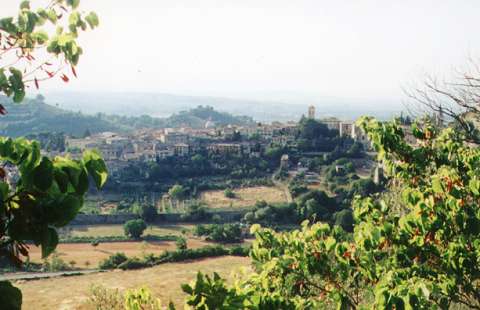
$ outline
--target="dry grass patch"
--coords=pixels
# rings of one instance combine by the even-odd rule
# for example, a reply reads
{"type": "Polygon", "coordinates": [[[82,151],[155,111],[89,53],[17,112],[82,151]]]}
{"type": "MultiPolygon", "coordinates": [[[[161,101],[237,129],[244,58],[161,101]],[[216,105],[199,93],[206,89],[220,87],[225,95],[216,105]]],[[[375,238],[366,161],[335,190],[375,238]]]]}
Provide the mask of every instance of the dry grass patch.
{"type": "MultiPolygon", "coordinates": [[[[124,236],[124,230],[123,225],[117,224],[112,224],[110,225],[72,225],[67,227],[66,232],[72,236],[85,237],[92,237],[115,236],[124,236]]],[[[155,235],[159,236],[172,235],[181,235],[183,230],[189,231],[195,226],[191,224],[173,224],[171,225],[148,225],[147,229],[144,231],[144,235],[155,235]]]]}
{"type": "MultiPolygon", "coordinates": [[[[166,250],[173,250],[177,248],[174,241],[160,241],[144,242],[140,241],[138,242],[119,242],[101,243],[95,247],[88,243],[60,244],[58,245],[56,250],[60,258],[66,262],[75,261],[77,268],[87,268],[87,261],[88,263],[88,268],[97,268],[99,262],[116,252],[123,252],[129,257],[136,256],[140,256],[145,253],[160,254],[166,250]]],[[[32,246],[30,249],[30,261],[39,263],[42,262],[41,255],[41,251],[39,247],[32,246]]],[[[212,244],[201,240],[195,239],[189,239],[187,242],[189,248],[197,248],[212,244]]]]}
{"type": "Polygon", "coordinates": [[[257,187],[251,187],[236,189],[232,191],[235,193],[235,198],[226,198],[223,190],[206,191],[201,194],[201,200],[205,202],[210,208],[239,208],[250,207],[260,200],[264,200],[269,203],[275,203],[286,202],[287,198],[284,191],[276,187],[259,186],[257,187]]]}
{"type": "Polygon", "coordinates": [[[223,276],[231,279],[232,272],[250,264],[250,258],[225,256],[227,257],[214,258],[182,263],[171,263],[141,270],[123,271],[114,271],[89,275],[47,279],[25,282],[17,282],[16,285],[22,290],[24,298],[23,309],[27,310],[66,309],[80,309],[85,310],[90,309],[86,303],[90,286],[95,284],[122,291],[133,288],[145,286],[151,289],[153,294],[167,304],[169,300],[173,301],[180,310],[183,303],[184,295],[180,288],[180,284],[192,281],[198,271],[209,274],[216,272],[223,276]]]}

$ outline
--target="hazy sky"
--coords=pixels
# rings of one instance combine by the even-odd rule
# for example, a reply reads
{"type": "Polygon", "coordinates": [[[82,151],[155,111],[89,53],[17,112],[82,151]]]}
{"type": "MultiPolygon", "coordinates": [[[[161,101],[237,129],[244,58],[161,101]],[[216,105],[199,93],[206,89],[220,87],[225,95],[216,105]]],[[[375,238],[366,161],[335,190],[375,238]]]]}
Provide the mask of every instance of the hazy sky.
{"type": "MultiPolygon", "coordinates": [[[[78,69],[79,79],[66,86],[60,82],[50,83],[48,89],[131,91],[150,91],[183,94],[223,95],[235,97],[276,96],[280,94],[309,94],[353,98],[395,98],[402,95],[400,87],[425,73],[437,73],[451,70],[453,66],[464,64],[468,56],[477,56],[480,51],[480,37],[476,33],[480,4],[477,0],[402,0],[311,0],[190,0],[82,0],[82,8],[96,11],[101,18],[101,28],[85,35],[81,40],[85,52],[78,69]]],[[[1,0],[2,13],[12,11],[19,1],[1,0]]]]}

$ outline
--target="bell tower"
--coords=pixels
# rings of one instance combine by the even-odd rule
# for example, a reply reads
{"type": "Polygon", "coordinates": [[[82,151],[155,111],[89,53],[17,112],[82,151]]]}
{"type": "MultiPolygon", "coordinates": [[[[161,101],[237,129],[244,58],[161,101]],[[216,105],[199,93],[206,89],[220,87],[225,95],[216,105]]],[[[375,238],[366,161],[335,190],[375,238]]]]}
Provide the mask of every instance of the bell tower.
{"type": "Polygon", "coordinates": [[[311,119],[315,119],[315,108],[312,104],[312,106],[309,106],[308,111],[308,118],[311,119]]]}

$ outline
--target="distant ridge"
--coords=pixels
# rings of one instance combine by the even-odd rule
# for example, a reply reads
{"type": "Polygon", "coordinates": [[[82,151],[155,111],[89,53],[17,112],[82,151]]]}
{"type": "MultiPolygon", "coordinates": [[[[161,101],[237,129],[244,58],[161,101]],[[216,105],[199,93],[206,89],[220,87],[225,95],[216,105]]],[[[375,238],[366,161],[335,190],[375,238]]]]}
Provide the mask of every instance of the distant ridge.
{"type": "Polygon", "coordinates": [[[362,115],[371,115],[381,119],[388,119],[395,115],[399,115],[403,107],[398,101],[394,102],[382,99],[348,99],[328,97],[300,97],[296,101],[293,96],[286,97],[285,102],[277,101],[242,99],[237,99],[208,96],[193,96],[162,93],[108,92],[53,92],[48,94],[46,102],[53,105],[58,104],[62,108],[74,111],[81,111],[86,114],[102,113],[133,116],[148,115],[154,117],[167,117],[181,111],[192,109],[198,106],[210,106],[219,111],[237,115],[247,115],[258,121],[264,122],[298,120],[307,110],[308,106],[316,105],[318,117],[329,117],[333,116],[343,119],[355,119],[362,115]]]}
{"type": "Polygon", "coordinates": [[[208,120],[219,125],[233,124],[238,125],[246,125],[254,123],[253,118],[242,116],[235,116],[231,114],[217,111],[211,107],[201,106],[174,114],[166,118],[156,118],[145,115],[141,116],[128,116],[108,115],[100,112],[94,115],[87,115],[80,112],[68,111],[45,103],[46,99],[39,95],[34,99],[27,99],[21,104],[15,104],[5,97],[0,97],[0,103],[4,105],[8,112],[6,116],[0,116],[0,135],[15,137],[48,132],[65,133],[70,135],[79,136],[83,135],[87,130],[91,133],[104,132],[104,131],[127,132],[142,128],[178,127],[183,126],[198,128],[204,127],[208,120]]]}

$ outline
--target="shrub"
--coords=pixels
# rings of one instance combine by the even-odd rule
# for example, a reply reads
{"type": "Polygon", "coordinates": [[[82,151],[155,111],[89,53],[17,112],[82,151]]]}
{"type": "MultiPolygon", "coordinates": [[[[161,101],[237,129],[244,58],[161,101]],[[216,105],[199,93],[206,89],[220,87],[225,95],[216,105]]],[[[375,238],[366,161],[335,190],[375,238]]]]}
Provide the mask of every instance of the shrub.
{"type": "Polygon", "coordinates": [[[118,289],[112,290],[114,289],[108,289],[101,285],[94,285],[90,287],[90,294],[88,298],[88,303],[93,308],[97,310],[123,310],[124,308],[123,304],[124,304],[123,296],[119,293],[118,289]]]}
{"type": "Polygon", "coordinates": [[[178,239],[177,237],[176,246],[177,250],[186,250],[187,248],[187,240],[184,238],[183,237],[179,237],[178,239]]]}
{"type": "Polygon", "coordinates": [[[135,214],[136,214],[145,221],[148,222],[152,222],[157,214],[157,209],[154,205],[148,204],[139,204],[135,206],[134,210],[135,214]]]}
{"type": "Polygon", "coordinates": [[[44,260],[43,265],[44,269],[45,269],[50,272],[54,272],[61,271],[69,270],[71,269],[69,265],[61,258],[60,257],[57,252],[53,252],[49,257],[44,260]]]}
{"type": "Polygon", "coordinates": [[[100,262],[99,267],[101,269],[112,269],[119,268],[117,267],[128,259],[126,255],[124,253],[118,252],[114,254],[113,254],[107,258],[100,262]]]}
{"type": "Polygon", "coordinates": [[[196,202],[187,206],[187,209],[183,215],[182,213],[181,219],[187,221],[191,221],[195,222],[207,220],[209,219],[211,215],[207,212],[205,205],[201,203],[196,202]]]}
{"type": "Polygon", "coordinates": [[[239,224],[211,224],[209,225],[197,225],[194,233],[198,236],[206,236],[206,240],[210,241],[228,243],[234,243],[242,241],[242,231],[239,224]]]}
{"type": "MultiPolygon", "coordinates": [[[[90,295],[88,298],[88,304],[93,308],[99,310],[138,310],[142,309],[149,310],[159,310],[163,308],[159,299],[153,297],[147,288],[142,288],[134,290],[127,290],[123,296],[118,289],[108,289],[100,285],[95,285],[90,288],[90,295]]],[[[168,309],[174,309],[172,304],[168,309]]]]}
{"type": "Polygon", "coordinates": [[[125,223],[124,228],[125,235],[136,239],[140,238],[147,226],[144,220],[140,219],[135,219],[137,220],[132,220],[128,221],[125,223]]]}
{"type": "Polygon", "coordinates": [[[281,223],[297,223],[296,208],[296,204],[294,203],[273,204],[271,205],[264,202],[257,202],[253,210],[245,214],[243,221],[249,224],[253,224],[256,223],[268,226],[281,223]]]}
{"type": "Polygon", "coordinates": [[[225,188],[224,195],[227,199],[228,198],[232,199],[236,197],[235,193],[229,188],[227,188],[226,190],[225,188]]]}
{"type": "Polygon", "coordinates": [[[152,266],[149,262],[145,260],[141,260],[140,258],[134,257],[133,258],[129,258],[125,261],[118,265],[118,268],[124,270],[130,270],[143,268],[152,266]]]}
{"type": "Polygon", "coordinates": [[[210,246],[194,249],[178,249],[174,251],[166,251],[159,255],[149,254],[141,258],[136,257],[128,258],[122,253],[116,253],[115,255],[121,254],[121,259],[109,257],[100,264],[100,269],[113,269],[118,268],[124,270],[144,268],[165,263],[175,262],[210,257],[215,257],[227,255],[243,256],[244,257],[249,255],[250,247],[242,246],[234,246],[229,248],[219,245],[210,246]]]}
{"type": "Polygon", "coordinates": [[[124,308],[130,310],[159,310],[164,309],[161,304],[159,299],[153,297],[148,289],[144,288],[141,288],[137,290],[130,290],[125,293],[125,303],[124,308]]]}
{"type": "Polygon", "coordinates": [[[338,212],[334,213],[333,218],[335,222],[335,225],[341,226],[344,230],[348,232],[352,232],[353,230],[354,220],[352,211],[349,209],[345,209],[338,212]]]}

